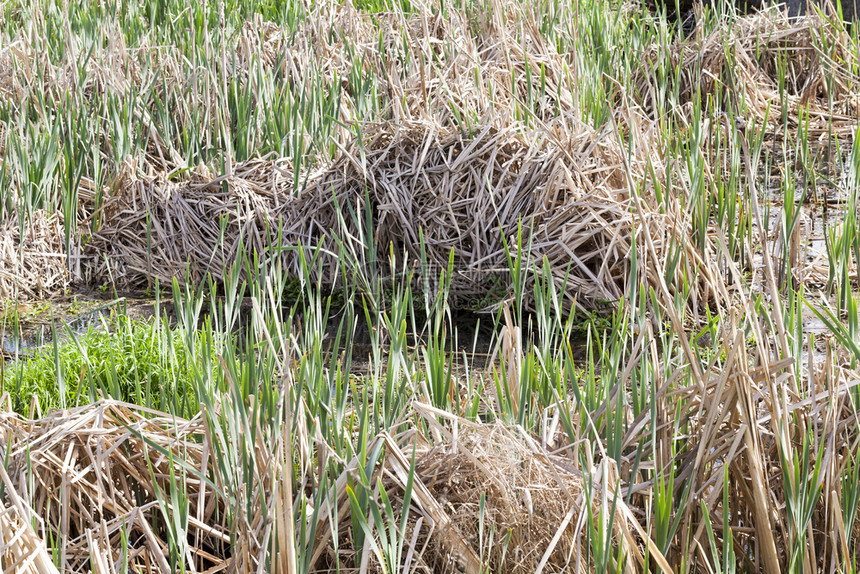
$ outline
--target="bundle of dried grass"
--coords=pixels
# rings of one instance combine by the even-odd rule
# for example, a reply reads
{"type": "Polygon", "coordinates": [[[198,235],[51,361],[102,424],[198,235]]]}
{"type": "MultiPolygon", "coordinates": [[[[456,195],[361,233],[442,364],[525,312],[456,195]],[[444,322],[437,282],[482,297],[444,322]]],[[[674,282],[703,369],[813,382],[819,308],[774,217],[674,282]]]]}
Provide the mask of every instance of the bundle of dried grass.
{"type": "Polygon", "coordinates": [[[125,175],[119,180],[116,193],[105,202],[102,215],[102,228],[89,239],[87,246],[92,266],[84,273],[88,278],[111,279],[125,285],[140,287],[157,278],[168,284],[176,276],[198,284],[209,273],[220,281],[235,262],[242,262],[242,256],[255,252],[265,256],[271,233],[277,232],[280,212],[296,200],[292,195],[292,170],[281,160],[255,160],[235,167],[233,178],[215,177],[204,167],[197,168],[189,182],[172,182],[161,175],[142,177],[135,165],[126,165],[125,175]]]}
{"type": "Polygon", "coordinates": [[[40,209],[24,222],[23,229],[17,217],[11,217],[0,224],[0,300],[14,300],[20,298],[33,298],[49,295],[68,287],[69,279],[65,263],[64,234],[60,216],[40,209]]]}
{"type": "MultiPolygon", "coordinates": [[[[589,478],[576,471],[565,456],[553,453],[519,427],[471,422],[423,403],[413,403],[416,414],[429,424],[429,437],[409,430],[396,438],[384,433],[371,441],[367,448],[383,447],[386,453],[370,482],[380,484],[373,496],[381,506],[380,491],[384,488],[397,516],[402,512],[407,484],[411,482],[404,569],[413,572],[461,572],[470,574],[503,569],[515,573],[567,572],[586,573],[593,568],[584,530],[590,507],[593,512],[613,521],[612,535],[628,553],[634,552],[630,510],[621,501],[610,510],[608,502],[618,481],[610,461],[597,465],[589,478]],[[414,456],[414,475],[409,479],[414,456]]],[[[362,564],[357,563],[342,538],[337,554],[327,543],[331,534],[326,520],[329,513],[346,517],[350,507],[346,493],[347,477],[356,473],[357,459],[346,466],[332,493],[319,510],[320,522],[310,569],[330,572],[338,562],[371,572],[386,571],[367,551],[362,564]]]]}
{"type": "MultiPolygon", "coordinates": [[[[514,573],[559,572],[585,572],[589,570],[580,535],[586,504],[599,505],[599,500],[586,500],[581,473],[571,469],[567,459],[550,453],[522,430],[512,429],[500,424],[475,424],[420,404],[416,408],[443,438],[416,452],[416,474],[452,520],[452,525],[477,555],[484,556],[491,571],[500,571],[503,563],[506,570],[514,573]],[[487,542],[492,531],[496,537],[509,536],[504,543],[480,548],[480,541],[487,542]],[[437,416],[448,418],[448,425],[438,425],[437,416]]],[[[447,549],[439,546],[441,539],[435,541],[436,561],[448,557],[447,549]]],[[[437,572],[450,568],[449,564],[435,564],[437,572]]]]}
{"type": "MultiPolygon", "coordinates": [[[[516,250],[518,226],[522,225],[524,238],[521,252],[513,254],[538,267],[546,256],[566,309],[577,303],[591,308],[622,297],[631,278],[632,247],[635,242],[641,254],[648,250],[636,226],[651,226],[656,257],[663,257],[673,250],[681,255],[678,273],[689,271],[697,259],[680,214],[652,209],[647,198],[630,198],[627,178],[643,176],[645,157],[625,158],[616,141],[581,124],[564,134],[564,147],[556,139],[512,128],[499,128],[491,120],[469,135],[431,122],[385,123],[364,131],[362,141],[353,141],[332,164],[310,175],[306,189],[294,195],[292,170],[287,162],[257,160],[236,166],[234,178],[214,178],[198,171],[194,181],[182,184],[159,179],[129,177],[120,192],[106,202],[103,227],[88,243],[98,265],[91,273],[137,287],[156,277],[165,282],[179,276],[198,283],[207,272],[220,281],[233,263],[254,252],[283,259],[284,266],[296,275],[301,272],[298,251],[280,249],[291,245],[324,246],[321,268],[324,284],[337,284],[338,256],[349,255],[360,261],[368,243],[378,246],[380,269],[363,268],[365,273],[393,273],[405,268],[419,269],[418,276],[436,282],[453,254],[452,300],[456,306],[475,308],[504,298],[510,282],[505,244],[516,250]],[[393,268],[386,268],[389,245],[397,257],[393,268]],[[374,230],[364,229],[368,214],[374,230]],[[420,268],[423,251],[429,268],[420,268]]],[[[699,280],[706,283],[712,278],[702,270],[699,280]]]]}
{"type": "MultiPolygon", "coordinates": [[[[140,572],[170,572],[164,553],[168,546],[165,530],[166,509],[157,492],[170,493],[176,486],[173,462],[158,452],[170,452],[175,459],[206,471],[202,422],[177,420],[167,415],[151,418],[154,413],[140,407],[113,402],[101,402],[69,411],[56,411],[45,418],[31,421],[7,412],[0,417],[0,437],[7,451],[10,480],[6,484],[6,496],[16,502],[29,495],[34,513],[44,524],[42,536],[51,535],[65,571],[112,572],[123,555],[140,572]]],[[[230,534],[218,528],[224,509],[216,495],[207,495],[197,479],[188,476],[180,485],[186,489],[189,517],[189,538],[195,541],[187,558],[199,567],[210,568],[223,564],[232,551],[230,534]]]]}
{"type": "MultiPolygon", "coordinates": [[[[582,125],[571,81],[571,54],[562,54],[541,35],[537,18],[529,7],[491,2],[486,11],[444,14],[426,9],[371,15],[345,2],[324,2],[312,8],[293,32],[255,19],[236,32],[236,50],[226,74],[241,84],[251,81],[253,66],[279,67],[286,78],[305,78],[309,69],[320,70],[326,81],[339,82],[360,68],[376,80],[390,107],[380,113],[391,120],[371,126],[360,98],[344,94],[333,139],[342,151],[312,174],[301,174],[308,188],[296,191],[291,160],[254,160],[230,167],[226,177],[214,177],[203,167],[176,177],[173,170],[186,162],[154,133],[146,155],[114,167],[117,174],[106,203],[95,216],[91,190],[81,193],[81,217],[103,222],[94,236],[82,238],[91,260],[79,274],[86,280],[140,286],[179,277],[198,283],[208,272],[220,280],[227,268],[247,253],[284,257],[286,268],[298,273],[297,251],[276,253],[286,245],[323,246],[336,253],[334,235],[347,242],[362,235],[354,218],[341,219],[335,205],[372,212],[376,245],[405,255],[413,266],[420,255],[419,230],[425,235],[431,281],[437,279],[454,250],[453,300],[456,305],[481,308],[505,296],[508,283],[503,237],[513,246],[519,222],[532,234],[531,250],[517,255],[539,265],[546,256],[568,309],[577,301],[590,308],[619,298],[630,280],[629,260],[638,217],[664,229],[655,254],[661,257],[674,245],[687,246],[687,224],[649,205],[647,185],[640,191],[645,200],[635,209],[628,196],[631,182],[642,182],[649,168],[659,175],[662,168],[640,118],[626,117],[635,152],[631,157],[613,137],[582,125]],[[363,125],[360,138],[355,138],[351,125],[363,125]],[[538,74],[542,90],[533,89],[538,74]]],[[[88,59],[87,85],[75,87],[88,95],[125,93],[133,86],[185,81],[174,49],[149,47],[145,38],[136,49],[141,58],[128,58],[121,39],[112,37],[88,59]],[[143,78],[137,59],[158,61],[158,77],[143,78]]],[[[196,101],[208,94],[212,122],[219,118],[217,91],[192,83],[187,86],[196,101]]],[[[44,73],[62,92],[74,70],[56,68],[44,73]]],[[[684,255],[677,273],[693,276],[696,254],[684,255]]],[[[328,257],[322,271],[327,284],[336,283],[334,258],[328,257]]],[[[28,73],[10,64],[10,77],[21,86],[28,73]]],[[[147,108],[132,111],[143,124],[152,124],[147,108]]],[[[176,125],[186,125],[195,120],[178,108],[176,125]]],[[[29,46],[23,37],[19,51],[29,46]]]]}
{"type": "MultiPolygon", "coordinates": [[[[678,70],[681,75],[680,102],[685,113],[689,113],[693,99],[709,97],[730,98],[739,105],[732,110],[753,116],[759,127],[768,122],[772,128],[782,124],[781,103],[784,97],[790,129],[797,128],[801,110],[808,110],[810,142],[827,143],[827,137],[853,137],[860,108],[860,81],[854,67],[845,63],[857,61],[857,43],[845,29],[816,14],[797,19],[788,18],[781,5],[751,15],[731,20],[726,18],[718,29],[705,34],[701,17],[694,32],[687,39],[675,41],[668,52],[660,45],[653,46],[643,59],[644,65],[636,71],[632,83],[646,108],[653,108],[657,95],[657,66],[678,70]],[[781,74],[784,79],[783,96],[780,85],[781,74]]],[[[780,136],[777,129],[769,135],[780,136]]]]}

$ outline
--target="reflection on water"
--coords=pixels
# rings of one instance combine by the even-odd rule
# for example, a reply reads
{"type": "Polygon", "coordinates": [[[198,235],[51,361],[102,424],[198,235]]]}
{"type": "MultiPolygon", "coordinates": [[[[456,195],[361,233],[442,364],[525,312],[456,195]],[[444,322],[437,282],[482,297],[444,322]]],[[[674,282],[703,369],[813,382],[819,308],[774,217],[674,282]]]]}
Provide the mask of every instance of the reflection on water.
{"type": "Polygon", "coordinates": [[[126,302],[123,297],[106,303],[100,303],[86,310],[73,313],[66,312],[62,308],[52,309],[55,313],[53,321],[44,319],[45,316],[50,317],[51,313],[40,313],[42,320],[38,321],[28,320],[24,316],[17,325],[13,322],[0,325],[0,354],[13,359],[19,356],[28,354],[52,344],[56,340],[61,343],[70,340],[70,333],[83,334],[91,330],[108,330],[111,313],[115,311],[126,312],[126,302]]]}

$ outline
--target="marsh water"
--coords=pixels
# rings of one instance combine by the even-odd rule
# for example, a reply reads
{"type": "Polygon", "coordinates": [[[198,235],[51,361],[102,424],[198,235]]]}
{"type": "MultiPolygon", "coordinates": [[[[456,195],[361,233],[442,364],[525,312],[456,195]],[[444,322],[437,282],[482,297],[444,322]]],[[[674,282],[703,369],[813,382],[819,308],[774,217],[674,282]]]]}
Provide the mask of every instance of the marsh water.
{"type": "Polygon", "coordinates": [[[132,295],[119,297],[108,297],[90,292],[36,303],[21,303],[8,309],[0,325],[0,355],[7,359],[15,359],[40,350],[56,343],[63,344],[70,342],[72,335],[81,335],[91,331],[105,331],[111,329],[111,317],[120,312],[133,318],[148,319],[154,315],[155,301],[144,297],[132,295]]]}
{"type": "MultiPolygon", "coordinates": [[[[60,345],[72,343],[72,337],[92,332],[109,332],[116,327],[116,315],[123,315],[135,320],[152,320],[158,313],[172,323],[176,319],[172,302],[160,300],[136,293],[109,296],[89,292],[50,301],[41,301],[37,303],[20,303],[7,311],[5,320],[0,321],[0,356],[7,361],[14,361],[51,348],[55,341],[60,345]]],[[[455,361],[463,359],[476,368],[488,363],[495,343],[492,314],[461,311],[452,313],[451,318],[456,338],[448,337],[447,346],[455,361]]],[[[361,372],[369,363],[368,359],[374,350],[370,332],[362,316],[357,316],[351,344],[353,356],[353,368],[361,372]]],[[[328,323],[323,341],[324,352],[330,355],[331,347],[341,323],[341,318],[336,312],[328,323]]],[[[251,307],[247,305],[241,309],[236,334],[240,335],[250,325],[251,307]]],[[[422,335],[410,329],[407,334],[411,346],[416,346],[422,335]]],[[[206,317],[205,307],[200,316],[201,323],[206,317]]]]}

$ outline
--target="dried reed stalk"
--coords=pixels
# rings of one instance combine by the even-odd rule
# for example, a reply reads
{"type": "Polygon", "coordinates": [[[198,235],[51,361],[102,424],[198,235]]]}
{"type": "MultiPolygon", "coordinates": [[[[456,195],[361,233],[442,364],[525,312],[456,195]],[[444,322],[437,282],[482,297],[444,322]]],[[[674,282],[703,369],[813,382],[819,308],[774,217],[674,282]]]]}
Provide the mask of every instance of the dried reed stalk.
{"type": "Polygon", "coordinates": [[[17,217],[11,217],[0,223],[0,300],[13,300],[34,298],[51,294],[65,289],[69,283],[69,277],[66,270],[63,227],[59,216],[40,210],[23,222],[23,230],[17,217]]]}
{"type": "MultiPolygon", "coordinates": [[[[504,241],[515,251],[518,226],[523,226],[524,250],[513,255],[539,267],[546,257],[567,309],[619,299],[631,278],[631,244],[639,242],[636,226],[650,225],[661,257],[682,245],[679,274],[697,264],[680,212],[649,210],[641,222],[632,211],[622,152],[613,140],[580,124],[564,135],[566,145],[512,128],[494,128],[493,121],[481,126],[470,136],[429,122],[386,123],[365,130],[361,142],[353,141],[333,164],[310,175],[306,189],[294,194],[290,166],[284,162],[259,160],[239,164],[229,183],[203,173],[187,184],[130,177],[119,193],[106,202],[103,227],[88,243],[98,265],[106,261],[112,278],[138,287],[153,278],[169,282],[174,276],[198,283],[208,273],[220,280],[233,262],[252,253],[273,253],[296,275],[300,272],[298,251],[277,251],[276,237],[282,246],[302,244],[309,249],[322,242],[323,280],[329,286],[337,284],[338,237],[349,253],[362,254],[370,241],[379,247],[377,269],[363,269],[367,273],[393,273],[406,267],[435,282],[446,268],[453,251],[452,300],[456,306],[476,306],[495,290],[498,301],[509,287],[508,264],[504,241]],[[397,258],[393,267],[386,267],[389,244],[397,258]],[[374,232],[361,227],[369,210],[374,232]],[[423,249],[428,268],[421,268],[423,249]]],[[[633,158],[635,171],[643,173],[645,158],[633,158]]],[[[92,273],[103,278],[109,270],[102,265],[92,273]]],[[[704,270],[699,276],[705,282],[713,280],[704,270]]]]}
{"type": "Polygon", "coordinates": [[[860,103],[860,84],[855,69],[845,62],[856,62],[857,44],[845,29],[828,21],[826,17],[813,14],[801,19],[788,19],[781,6],[774,6],[749,16],[730,20],[726,18],[716,30],[705,33],[701,17],[692,34],[685,39],[674,42],[667,53],[661,45],[652,46],[642,59],[646,63],[635,71],[631,83],[646,109],[652,109],[657,96],[655,72],[658,62],[681,72],[680,111],[689,123],[692,100],[717,95],[732,100],[733,112],[738,113],[741,105],[755,121],[759,129],[767,124],[769,137],[781,138],[783,118],[780,112],[784,99],[789,131],[798,129],[801,110],[809,110],[809,143],[828,145],[828,138],[851,139],[855,134],[860,103]],[[784,94],[780,93],[780,66],[785,72],[784,94]]]}

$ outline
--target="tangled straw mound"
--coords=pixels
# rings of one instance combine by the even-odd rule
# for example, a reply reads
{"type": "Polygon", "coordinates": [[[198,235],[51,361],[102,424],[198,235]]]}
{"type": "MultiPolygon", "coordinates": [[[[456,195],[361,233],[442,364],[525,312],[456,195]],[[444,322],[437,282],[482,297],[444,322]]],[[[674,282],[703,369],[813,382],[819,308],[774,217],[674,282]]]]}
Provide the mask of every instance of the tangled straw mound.
{"type": "MultiPolygon", "coordinates": [[[[288,77],[308,77],[309,70],[319,70],[328,82],[353,75],[356,60],[379,83],[388,103],[378,122],[358,102],[344,96],[339,122],[356,130],[335,129],[338,152],[308,172],[283,159],[252,160],[235,166],[230,177],[214,177],[202,168],[185,181],[171,181],[164,172],[146,165],[128,165],[104,208],[101,228],[86,242],[92,265],[85,272],[88,279],[140,286],[181,277],[197,283],[208,273],[218,280],[245,254],[280,260],[284,267],[298,276],[300,260],[296,246],[324,248],[319,271],[328,286],[338,283],[338,257],[355,260],[369,277],[417,270],[416,278],[437,282],[453,254],[451,301],[458,307],[482,309],[509,295],[510,282],[507,249],[517,250],[518,226],[523,225],[523,247],[515,256],[539,267],[546,256],[566,310],[577,304],[593,308],[622,297],[630,278],[630,246],[643,238],[634,232],[637,215],[629,199],[629,184],[661,169],[659,160],[651,159],[647,138],[639,133],[633,157],[609,132],[600,133],[581,122],[570,80],[570,60],[542,37],[531,11],[493,2],[492,9],[468,15],[421,9],[408,16],[395,12],[371,16],[348,3],[320,3],[299,26],[301,33],[288,34],[259,20],[241,30],[234,74],[244,78],[256,52],[265,66],[281,65],[288,77]],[[539,73],[543,90],[536,101],[532,77],[539,73]],[[365,245],[377,246],[376,261],[368,261],[365,245]],[[390,268],[389,246],[396,259],[390,268]],[[343,43],[353,46],[348,57],[343,43]]],[[[643,204],[650,223],[669,231],[654,239],[659,246],[668,236],[686,246],[684,225],[662,225],[672,217],[643,204]]]]}
{"type": "MultiPolygon", "coordinates": [[[[384,448],[385,455],[370,480],[378,485],[373,498],[393,501],[391,509],[397,517],[402,515],[407,487],[410,493],[403,551],[409,556],[410,571],[479,573],[504,570],[516,574],[543,572],[587,572],[592,564],[585,546],[584,528],[589,508],[606,507],[607,492],[603,487],[587,488],[582,475],[572,468],[566,456],[553,453],[518,427],[471,422],[416,401],[414,412],[430,426],[426,435],[419,425],[395,438],[385,432],[371,440],[367,449],[384,448]],[[409,477],[414,462],[414,476],[409,477]]],[[[320,545],[329,541],[328,513],[345,516],[349,508],[346,477],[355,475],[358,459],[347,465],[331,495],[317,511],[322,520],[317,527],[316,550],[310,564],[311,571],[328,571],[337,565],[360,568],[348,544],[342,538],[339,551],[329,546],[325,553],[320,545]]],[[[622,502],[614,510],[613,534],[626,549],[629,542],[627,518],[621,513],[622,502]]],[[[378,558],[363,557],[361,568],[371,572],[385,571],[378,558]]],[[[594,477],[587,478],[589,486],[599,484],[602,466],[594,477]]],[[[353,533],[340,527],[341,535],[353,533]]]]}
{"type": "MultiPolygon", "coordinates": [[[[781,104],[784,96],[790,128],[797,129],[801,110],[809,110],[809,138],[814,141],[834,135],[841,138],[853,138],[860,109],[860,93],[857,72],[850,62],[856,61],[857,44],[844,28],[817,14],[798,19],[787,18],[782,6],[776,6],[742,18],[724,19],[716,29],[706,33],[701,18],[691,36],[671,43],[668,50],[662,45],[652,45],[643,58],[645,64],[636,70],[631,82],[644,107],[653,111],[657,100],[658,70],[680,70],[680,102],[690,122],[690,104],[700,98],[704,109],[705,98],[731,98],[737,104],[733,112],[752,116],[759,128],[767,122],[773,129],[782,125],[781,104]]],[[[780,130],[772,129],[772,135],[779,135],[780,130]]]]}
{"type": "MultiPolygon", "coordinates": [[[[549,454],[530,437],[500,424],[480,425],[459,419],[453,424],[457,426],[457,435],[446,429],[444,439],[416,452],[416,474],[451,518],[454,527],[476,555],[485,556],[491,571],[500,571],[503,563],[506,571],[525,574],[537,572],[542,567],[544,572],[587,572],[587,562],[578,532],[584,514],[584,495],[581,475],[569,469],[569,460],[549,454]],[[489,544],[491,534],[496,540],[489,544]]],[[[435,571],[451,571],[450,557],[438,539],[435,545],[435,571]]]]}
{"type": "MultiPolygon", "coordinates": [[[[8,476],[4,476],[5,497],[0,504],[11,503],[6,508],[0,507],[0,520],[15,521],[26,545],[15,541],[15,530],[0,529],[0,561],[7,569],[14,561],[45,556],[45,541],[52,540],[64,571],[111,572],[125,551],[129,565],[135,565],[137,572],[170,572],[163,551],[168,547],[166,532],[158,524],[164,517],[158,493],[170,493],[172,477],[169,459],[158,452],[159,448],[197,468],[206,468],[201,421],[179,421],[169,416],[146,418],[152,413],[138,407],[112,402],[101,402],[69,411],[55,411],[44,419],[28,420],[8,411],[0,415],[0,439],[9,462],[8,476]],[[35,517],[40,527],[34,533],[27,525],[35,517]]],[[[226,555],[232,554],[230,533],[220,530],[219,523],[224,511],[223,501],[211,492],[207,499],[195,479],[187,478],[178,484],[188,489],[189,534],[196,542],[191,551],[196,564],[210,568],[222,564],[226,555]]],[[[42,573],[57,570],[50,568],[33,570],[42,573]]]]}
{"type": "Polygon", "coordinates": [[[504,298],[510,281],[507,247],[526,264],[541,266],[545,257],[566,310],[578,304],[592,308],[621,297],[631,277],[631,246],[636,242],[641,253],[647,249],[641,229],[651,232],[658,258],[681,246],[683,264],[690,265],[694,257],[683,225],[672,223],[679,214],[661,213],[642,200],[637,209],[628,193],[628,173],[637,178],[644,169],[644,158],[628,158],[626,165],[618,142],[581,124],[565,133],[563,147],[556,137],[485,123],[469,135],[427,121],[402,124],[384,123],[364,131],[362,142],[353,141],[333,163],[306,176],[307,186],[297,194],[293,190],[294,174],[287,162],[257,160],[236,166],[234,178],[212,177],[202,171],[189,183],[128,177],[120,192],[106,202],[103,226],[88,243],[99,267],[91,273],[137,287],[156,277],[164,282],[179,276],[198,283],[207,273],[222,281],[233,263],[256,253],[279,261],[297,277],[301,271],[298,250],[281,248],[302,244],[308,251],[323,245],[319,271],[325,284],[337,285],[339,264],[352,260],[367,277],[416,270],[416,277],[437,281],[453,256],[450,299],[459,307],[480,308],[504,298]],[[366,257],[366,245],[377,245],[376,261],[366,257]],[[524,237],[516,253],[519,227],[524,237]],[[392,267],[388,259],[389,247],[395,256],[392,267]]]}
{"type": "Polygon", "coordinates": [[[47,295],[64,289],[69,284],[69,275],[66,268],[66,257],[63,225],[58,215],[39,210],[23,222],[23,228],[17,217],[11,217],[0,223],[0,300],[16,300],[20,298],[34,298],[47,295]]]}

